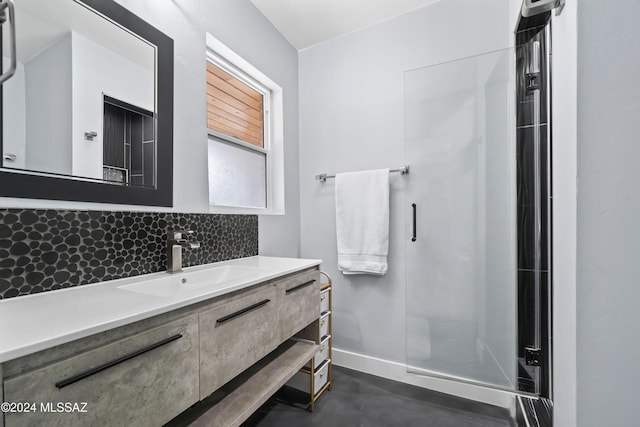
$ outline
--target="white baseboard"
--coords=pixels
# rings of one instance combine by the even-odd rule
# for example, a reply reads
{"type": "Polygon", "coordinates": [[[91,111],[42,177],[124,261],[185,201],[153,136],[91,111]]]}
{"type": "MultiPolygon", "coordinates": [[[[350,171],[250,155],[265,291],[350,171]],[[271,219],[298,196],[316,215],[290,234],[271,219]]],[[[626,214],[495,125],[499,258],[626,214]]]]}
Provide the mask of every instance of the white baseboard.
{"type": "Polygon", "coordinates": [[[332,360],[334,365],[340,366],[373,375],[456,396],[508,409],[513,411],[515,407],[516,394],[509,392],[438,377],[414,374],[407,371],[406,365],[399,363],[368,356],[339,349],[332,348],[332,360]]]}

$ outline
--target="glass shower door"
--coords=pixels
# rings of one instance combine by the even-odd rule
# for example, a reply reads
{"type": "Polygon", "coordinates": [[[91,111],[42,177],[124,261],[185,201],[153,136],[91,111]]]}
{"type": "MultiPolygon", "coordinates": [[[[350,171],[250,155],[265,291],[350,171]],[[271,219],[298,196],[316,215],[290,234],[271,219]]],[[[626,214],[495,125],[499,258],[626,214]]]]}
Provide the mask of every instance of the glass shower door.
{"type": "Polygon", "coordinates": [[[414,373],[440,376],[512,390],[517,388],[517,304],[516,165],[514,109],[514,51],[509,49],[405,72],[405,157],[412,170],[407,184],[407,370],[414,373]]]}

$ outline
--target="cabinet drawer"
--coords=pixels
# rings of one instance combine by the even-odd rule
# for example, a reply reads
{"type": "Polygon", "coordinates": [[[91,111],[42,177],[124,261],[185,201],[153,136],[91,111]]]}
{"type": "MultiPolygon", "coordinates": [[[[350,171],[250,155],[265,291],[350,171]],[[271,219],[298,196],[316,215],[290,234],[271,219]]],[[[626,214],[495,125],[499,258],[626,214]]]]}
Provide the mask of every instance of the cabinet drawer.
{"type": "Polygon", "coordinates": [[[320,331],[319,336],[321,339],[329,334],[330,316],[331,312],[329,311],[325,313],[320,317],[319,328],[320,331]]]}
{"type": "MultiPolygon", "coordinates": [[[[325,360],[329,358],[330,354],[330,344],[331,336],[326,336],[320,344],[320,348],[312,360],[314,363],[314,369],[318,369],[318,368],[325,360]]],[[[305,366],[308,368],[311,366],[311,361],[305,366]]]]}
{"type": "Polygon", "coordinates": [[[314,395],[318,393],[323,386],[327,383],[329,374],[330,365],[331,361],[326,359],[322,366],[320,366],[314,375],[314,395]]]}
{"type": "Polygon", "coordinates": [[[329,358],[330,349],[331,341],[331,336],[327,336],[321,343],[319,350],[314,357],[315,365],[316,370],[320,364],[324,361],[329,358]]]}
{"type": "MultiPolygon", "coordinates": [[[[323,386],[327,384],[331,360],[326,360],[314,374],[313,393],[315,395],[321,390],[323,386]]],[[[297,373],[287,383],[287,385],[304,392],[309,393],[311,388],[311,374],[301,371],[297,373]]]]}
{"type": "Polygon", "coordinates": [[[280,334],[281,341],[286,340],[311,323],[319,317],[319,270],[313,269],[283,280],[277,284],[278,294],[278,314],[280,334]]]}
{"type": "Polygon", "coordinates": [[[277,296],[275,286],[266,285],[223,305],[204,312],[200,314],[200,395],[203,399],[276,348],[279,342],[278,338],[276,300],[277,296]]]}
{"type": "Polygon", "coordinates": [[[330,309],[330,289],[326,289],[321,292],[320,297],[320,313],[324,313],[329,311],[330,309]]]}
{"type": "Polygon", "coordinates": [[[52,426],[89,425],[141,425],[162,425],[198,401],[198,330],[197,315],[191,315],[143,333],[127,338],[4,381],[4,400],[12,402],[35,402],[38,411],[31,413],[5,413],[5,427],[43,425],[52,426]],[[72,404],[77,403],[77,411],[83,409],[87,412],[54,412],[59,402],[72,404]]]}

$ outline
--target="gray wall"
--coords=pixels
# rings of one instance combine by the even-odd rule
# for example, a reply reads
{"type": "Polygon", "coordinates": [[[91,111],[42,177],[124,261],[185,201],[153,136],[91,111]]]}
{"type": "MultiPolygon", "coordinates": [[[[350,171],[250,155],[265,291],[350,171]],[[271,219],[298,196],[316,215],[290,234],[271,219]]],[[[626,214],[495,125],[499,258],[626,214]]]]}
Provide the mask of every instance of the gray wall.
{"type": "Polygon", "coordinates": [[[552,58],[553,97],[552,101],[553,123],[552,165],[553,205],[553,333],[553,379],[554,425],[565,427],[576,427],[576,218],[577,158],[577,7],[576,1],[569,1],[566,5],[561,15],[553,17],[552,58]]]}
{"type": "Polygon", "coordinates": [[[70,174],[72,170],[72,79],[72,49],[71,34],[69,34],[42,52],[25,64],[25,93],[26,105],[25,112],[26,116],[35,118],[26,129],[25,165],[27,169],[65,174],[70,174]]]}
{"type": "Polygon", "coordinates": [[[637,125],[640,114],[640,83],[637,76],[640,65],[640,2],[633,0],[606,2],[599,0],[581,0],[578,7],[578,191],[577,243],[577,426],[637,426],[640,410],[637,400],[640,395],[640,344],[638,328],[640,321],[640,283],[637,266],[640,255],[640,192],[637,187],[640,180],[640,148],[637,125]]]}
{"type": "Polygon", "coordinates": [[[404,162],[404,71],[505,48],[512,45],[518,3],[506,0],[447,0],[300,51],[300,140],[301,240],[302,256],[324,259],[323,268],[334,277],[333,319],[335,348],[399,363],[405,363],[405,238],[408,230],[405,226],[406,204],[403,191],[403,181],[412,179],[393,175],[391,179],[389,269],[385,276],[344,276],[337,271],[334,194],[334,181],[329,179],[324,185],[314,179],[315,174],[401,166],[404,162]]]}
{"type": "Polygon", "coordinates": [[[265,255],[298,256],[300,236],[298,149],[298,53],[249,0],[185,0],[164,3],[134,0],[117,0],[124,5],[165,32],[174,39],[175,56],[174,123],[174,196],[175,210],[186,212],[208,212],[206,112],[204,53],[205,49],[205,32],[209,32],[283,88],[284,98],[285,206],[286,216],[260,216],[259,253],[265,255]]]}
{"type": "MultiPolygon", "coordinates": [[[[18,62],[15,74],[11,79],[3,84],[3,93],[2,102],[4,118],[3,123],[3,154],[8,153],[16,155],[15,161],[11,162],[3,161],[3,166],[25,169],[26,135],[25,116],[26,112],[25,85],[25,68],[23,64],[18,62]]],[[[6,57],[2,57],[3,71],[9,68],[10,60],[6,57]]]]}

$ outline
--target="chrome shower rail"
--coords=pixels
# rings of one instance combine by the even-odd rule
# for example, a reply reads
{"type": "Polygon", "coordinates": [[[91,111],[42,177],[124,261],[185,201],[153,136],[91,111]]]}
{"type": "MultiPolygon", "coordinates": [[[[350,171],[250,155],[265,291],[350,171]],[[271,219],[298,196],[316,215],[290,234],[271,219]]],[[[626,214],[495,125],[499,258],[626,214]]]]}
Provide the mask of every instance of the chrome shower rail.
{"type": "MultiPolygon", "coordinates": [[[[409,165],[407,165],[394,169],[390,169],[389,172],[391,173],[398,172],[402,175],[410,173],[409,172],[409,165]]],[[[315,176],[315,179],[320,180],[318,181],[324,182],[328,179],[331,178],[335,178],[336,175],[328,175],[323,173],[315,176]]]]}

